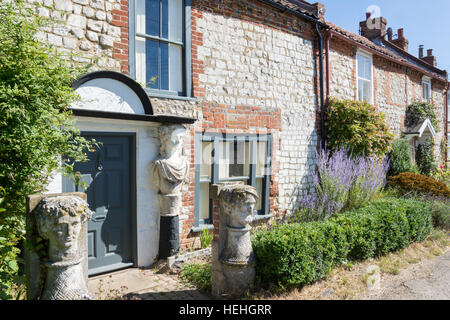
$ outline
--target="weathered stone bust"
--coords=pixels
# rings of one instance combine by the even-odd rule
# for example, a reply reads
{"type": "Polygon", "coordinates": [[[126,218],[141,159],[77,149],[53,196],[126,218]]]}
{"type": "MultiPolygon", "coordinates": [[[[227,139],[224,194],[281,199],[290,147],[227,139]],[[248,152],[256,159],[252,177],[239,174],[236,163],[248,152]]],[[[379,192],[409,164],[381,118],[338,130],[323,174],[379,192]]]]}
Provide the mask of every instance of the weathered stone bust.
{"type": "Polygon", "coordinates": [[[250,236],[252,216],[258,195],[255,188],[251,186],[240,184],[219,185],[218,195],[220,207],[220,214],[219,237],[218,241],[213,241],[212,248],[212,293],[215,298],[242,298],[253,286],[255,275],[255,269],[254,265],[255,259],[251,243],[250,236]]]}
{"type": "Polygon", "coordinates": [[[186,130],[182,125],[171,125],[169,126],[162,126],[159,131],[161,143],[160,154],[160,158],[152,162],[151,168],[153,175],[154,183],[158,190],[161,215],[177,215],[180,213],[181,201],[181,189],[183,183],[187,178],[189,167],[188,159],[182,154],[183,148],[183,140],[186,130]]]}
{"type": "Polygon", "coordinates": [[[35,209],[35,216],[39,235],[43,238],[49,240],[48,261],[44,264],[47,269],[44,288],[40,298],[43,300],[74,300],[83,299],[89,296],[86,282],[84,278],[81,262],[84,257],[80,254],[79,245],[79,240],[82,224],[87,222],[91,217],[93,213],[89,208],[87,202],[76,196],[57,196],[43,199],[35,209]]]}
{"type": "Polygon", "coordinates": [[[219,198],[222,214],[227,215],[227,233],[226,242],[220,260],[229,264],[250,264],[254,261],[254,257],[250,239],[250,235],[252,216],[258,195],[254,187],[246,185],[232,185],[221,188],[219,198]]]}

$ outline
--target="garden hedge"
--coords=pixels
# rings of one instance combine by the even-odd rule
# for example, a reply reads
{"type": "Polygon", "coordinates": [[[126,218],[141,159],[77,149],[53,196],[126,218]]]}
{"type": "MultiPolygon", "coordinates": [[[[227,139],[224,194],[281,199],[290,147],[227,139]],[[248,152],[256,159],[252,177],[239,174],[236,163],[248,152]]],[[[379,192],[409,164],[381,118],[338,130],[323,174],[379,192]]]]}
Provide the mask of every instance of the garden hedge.
{"type": "Polygon", "coordinates": [[[365,207],[350,211],[325,221],[277,225],[271,230],[260,231],[251,239],[256,258],[256,272],[262,286],[273,284],[282,287],[304,285],[327,277],[332,269],[349,260],[361,260],[400,249],[415,241],[423,241],[432,229],[432,218],[430,214],[430,206],[425,203],[413,200],[393,199],[384,199],[373,202],[365,207]]]}

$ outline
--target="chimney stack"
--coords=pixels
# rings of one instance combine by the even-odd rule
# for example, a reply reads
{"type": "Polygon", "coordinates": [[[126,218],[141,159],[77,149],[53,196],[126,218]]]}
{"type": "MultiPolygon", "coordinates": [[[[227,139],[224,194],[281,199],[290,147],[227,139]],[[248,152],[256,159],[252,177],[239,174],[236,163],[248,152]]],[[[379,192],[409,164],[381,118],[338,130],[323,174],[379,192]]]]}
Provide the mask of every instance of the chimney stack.
{"type": "Polygon", "coordinates": [[[397,39],[392,40],[388,40],[397,46],[401,48],[405,51],[408,52],[409,41],[404,37],[404,32],[403,28],[399,28],[397,34],[398,35],[397,39]]]}
{"type": "Polygon", "coordinates": [[[360,27],[361,35],[371,40],[373,40],[380,37],[383,38],[385,37],[386,33],[387,20],[385,18],[381,17],[374,18],[370,18],[371,14],[370,12],[366,12],[366,20],[360,22],[360,27]]]}
{"type": "Polygon", "coordinates": [[[312,5],[314,8],[315,13],[317,17],[318,17],[320,21],[324,22],[325,20],[325,14],[326,10],[324,4],[317,2],[318,3],[313,3],[312,5]]]}
{"type": "Polygon", "coordinates": [[[433,49],[428,49],[427,51],[427,55],[425,58],[423,55],[423,46],[419,46],[419,58],[423,60],[425,62],[429,64],[434,67],[436,67],[437,63],[436,58],[437,57],[433,56],[433,49]]]}

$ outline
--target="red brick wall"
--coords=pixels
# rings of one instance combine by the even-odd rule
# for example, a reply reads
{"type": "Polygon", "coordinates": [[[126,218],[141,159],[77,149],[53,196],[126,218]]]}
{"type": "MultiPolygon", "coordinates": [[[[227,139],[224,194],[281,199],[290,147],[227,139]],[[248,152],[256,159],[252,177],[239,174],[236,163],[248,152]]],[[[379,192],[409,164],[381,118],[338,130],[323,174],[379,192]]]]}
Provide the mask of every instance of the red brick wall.
{"type": "Polygon", "coordinates": [[[120,9],[112,9],[112,25],[117,26],[121,28],[121,38],[120,42],[114,42],[113,53],[113,58],[120,61],[121,69],[121,73],[129,74],[129,25],[128,4],[128,0],[121,0],[120,2],[121,6],[120,9]]]}
{"type": "MultiPolygon", "coordinates": [[[[198,49],[204,45],[203,35],[197,26],[197,22],[202,19],[205,12],[211,13],[225,17],[229,17],[248,22],[260,27],[279,30],[291,34],[299,35],[303,38],[314,39],[315,35],[309,24],[289,14],[283,13],[258,1],[237,1],[223,0],[215,1],[193,0],[191,14],[192,42],[192,65],[193,93],[201,106],[203,119],[195,124],[190,134],[191,162],[190,183],[187,191],[183,193],[183,206],[189,209],[189,219],[184,221],[181,243],[182,247],[189,248],[195,241],[197,246],[199,233],[193,233],[191,230],[194,223],[194,197],[195,188],[194,157],[194,132],[219,132],[259,134],[272,133],[272,160],[270,190],[270,212],[276,215],[279,213],[277,201],[278,193],[278,184],[275,178],[279,172],[280,164],[276,154],[280,148],[281,112],[280,108],[273,106],[259,107],[261,106],[221,104],[209,101],[205,98],[206,90],[205,86],[201,83],[200,78],[204,73],[204,62],[198,58],[198,49]]],[[[216,235],[218,232],[219,213],[218,206],[218,200],[214,200],[213,211],[214,228],[216,235]]],[[[314,91],[318,93],[318,78],[315,77],[314,91]]],[[[315,121],[320,121],[320,111],[318,110],[315,121]]]]}

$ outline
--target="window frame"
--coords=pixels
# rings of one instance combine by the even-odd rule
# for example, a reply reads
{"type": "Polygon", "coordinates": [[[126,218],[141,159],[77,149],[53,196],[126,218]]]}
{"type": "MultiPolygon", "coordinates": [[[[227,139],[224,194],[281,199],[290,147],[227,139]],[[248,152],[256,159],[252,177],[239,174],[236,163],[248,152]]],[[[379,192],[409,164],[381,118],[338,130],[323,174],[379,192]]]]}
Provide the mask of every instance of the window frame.
{"type": "MultiPolygon", "coordinates": [[[[144,85],[143,87],[147,94],[152,97],[166,98],[179,99],[183,100],[193,98],[192,91],[192,67],[191,22],[191,0],[183,0],[184,6],[183,15],[184,19],[183,30],[182,59],[182,73],[183,71],[182,82],[183,90],[181,93],[173,91],[148,88],[144,85]]],[[[144,35],[136,32],[136,1],[143,1],[141,0],[128,0],[129,18],[129,63],[130,77],[136,80],[136,37],[138,37],[153,40],[165,43],[172,43],[180,45],[180,43],[176,41],[172,41],[168,39],[148,35],[144,35]]]]}
{"type": "Polygon", "coordinates": [[[199,220],[200,183],[207,183],[213,185],[221,182],[238,181],[247,180],[247,184],[256,188],[256,179],[263,179],[261,202],[261,209],[253,211],[253,217],[255,220],[270,217],[270,185],[272,153],[272,136],[270,133],[264,134],[233,134],[200,132],[196,132],[194,141],[195,159],[195,185],[194,208],[194,222],[193,231],[199,231],[205,229],[211,229],[213,226],[213,201],[210,197],[209,206],[210,217],[208,221],[199,220]],[[224,179],[219,178],[219,168],[220,164],[219,153],[220,142],[237,141],[250,142],[250,151],[249,176],[236,177],[232,177],[224,179]],[[200,172],[202,157],[202,142],[211,142],[213,145],[211,149],[211,179],[201,179],[200,172]],[[257,159],[257,146],[258,142],[266,142],[266,159],[264,169],[264,176],[256,175],[257,159]]]}
{"type": "Polygon", "coordinates": [[[359,81],[360,79],[364,81],[370,82],[370,99],[367,103],[373,103],[374,99],[374,89],[373,80],[374,76],[373,67],[373,55],[365,51],[358,49],[355,56],[356,64],[356,89],[357,101],[365,101],[359,99],[359,81]],[[359,77],[358,59],[358,55],[359,56],[369,59],[370,63],[370,72],[371,70],[370,80],[363,78],[359,77]]]}
{"type": "Polygon", "coordinates": [[[423,76],[422,79],[422,102],[427,102],[432,103],[432,89],[431,78],[427,77],[428,76],[423,76]],[[428,85],[428,93],[429,97],[427,100],[424,96],[424,84],[428,85]]]}

